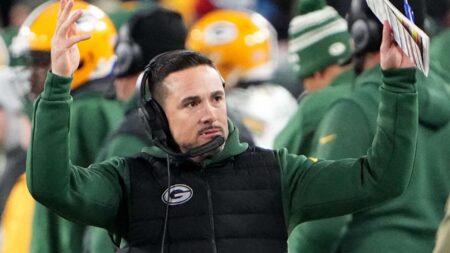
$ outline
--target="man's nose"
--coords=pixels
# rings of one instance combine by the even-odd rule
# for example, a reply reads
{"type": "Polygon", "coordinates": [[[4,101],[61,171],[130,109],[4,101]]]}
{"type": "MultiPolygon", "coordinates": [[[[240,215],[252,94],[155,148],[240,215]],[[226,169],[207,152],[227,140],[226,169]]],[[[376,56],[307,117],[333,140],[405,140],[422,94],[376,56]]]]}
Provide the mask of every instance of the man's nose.
{"type": "Polygon", "coordinates": [[[202,114],[201,119],[201,123],[211,123],[215,121],[217,119],[216,115],[217,111],[216,113],[217,108],[215,107],[210,103],[205,103],[202,114]]]}

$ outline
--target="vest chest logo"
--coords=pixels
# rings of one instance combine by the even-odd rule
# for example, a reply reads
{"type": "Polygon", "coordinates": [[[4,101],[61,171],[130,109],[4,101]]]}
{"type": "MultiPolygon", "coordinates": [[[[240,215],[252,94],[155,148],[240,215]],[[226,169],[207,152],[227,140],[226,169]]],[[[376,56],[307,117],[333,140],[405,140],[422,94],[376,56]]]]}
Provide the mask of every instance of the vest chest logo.
{"type": "Polygon", "coordinates": [[[177,185],[172,185],[170,188],[165,190],[161,197],[163,202],[166,204],[173,205],[178,205],[183,204],[190,200],[193,196],[193,192],[192,188],[187,185],[181,184],[175,184],[177,185]]]}

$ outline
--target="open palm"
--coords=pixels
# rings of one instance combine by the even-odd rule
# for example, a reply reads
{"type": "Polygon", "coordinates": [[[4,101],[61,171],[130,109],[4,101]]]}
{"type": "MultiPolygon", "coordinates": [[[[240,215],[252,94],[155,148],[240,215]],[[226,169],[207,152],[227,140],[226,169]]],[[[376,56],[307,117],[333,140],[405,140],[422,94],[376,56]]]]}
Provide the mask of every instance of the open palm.
{"type": "Polygon", "coordinates": [[[56,29],[55,33],[52,40],[51,53],[51,68],[53,73],[61,76],[70,77],[78,67],[80,59],[80,55],[77,45],[78,42],[91,38],[89,34],[77,34],[76,25],[76,21],[82,16],[82,11],[79,10],[71,14],[71,10],[73,6],[73,0],[61,0],[56,29]]]}

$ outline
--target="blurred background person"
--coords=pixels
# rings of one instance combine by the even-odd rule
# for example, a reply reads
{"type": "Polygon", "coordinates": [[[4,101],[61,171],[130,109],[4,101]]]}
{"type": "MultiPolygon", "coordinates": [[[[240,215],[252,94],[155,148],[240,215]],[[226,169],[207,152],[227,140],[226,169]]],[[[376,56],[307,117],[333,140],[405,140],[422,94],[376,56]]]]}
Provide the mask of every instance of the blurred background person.
{"type": "MultiPolygon", "coordinates": [[[[4,23],[4,27],[0,30],[0,34],[4,39],[9,48],[13,43],[13,39],[17,34],[20,27],[24,21],[27,16],[28,16],[32,9],[30,3],[23,1],[12,1],[11,4],[10,9],[8,9],[8,14],[6,17],[8,18],[8,22],[4,23]]],[[[10,59],[9,66],[22,66],[26,65],[26,61],[25,57],[22,57],[13,53],[14,54],[10,54],[10,59]]],[[[3,1],[2,6],[3,8],[3,1]]],[[[5,10],[1,8],[0,9],[5,10]]]]}
{"type": "Polygon", "coordinates": [[[228,1],[218,0],[197,0],[195,6],[195,15],[197,19],[214,10],[223,9],[246,11],[250,10],[259,13],[271,23],[277,33],[278,47],[278,63],[270,81],[279,84],[285,87],[296,97],[301,93],[301,86],[299,86],[292,69],[286,67],[288,63],[287,42],[288,27],[289,21],[292,15],[292,7],[295,0],[238,0],[240,1],[232,0],[228,1]]]}
{"type": "Polygon", "coordinates": [[[29,227],[25,228],[17,225],[21,222],[31,224],[31,208],[33,201],[27,190],[25,179],[25,166],[27,142],[31,127],[30,123],[27,117],[23,112],[23,97],[29,90],[29,72],[21,67],[14,67],[8,66],[9,61],[8,52],[5,44],[0,36],[0,144],[1,163],[0,172],[0,237],[0,253],[6,253],[13,252],[18,253],[27,252],[28,244],[25,242],[17,243],[21,240],[29,241],[31,235],[29,227]]]}
{"type": "Polygon", "coordinates": [[[302,0],[298,2],[297,11],[298,15],[291,20],[289,31],[289,48],[291,63],[297,78],[303,83],[305,91],[302,95],[296,111],[284,129],[280,133],[275,141],[275,148],[287,148],[291,153],[307,155],[311,155],[311,143],[316,129],[325,113],[336,100],[349,94],[353,83],[354,75],[351,63],[352,51],[350,35],[347,28],[347,22],[331,7],[322,0],[302,0]]]}
{"type": "Polygon", "coordinates": [[[268,21],[257,13],[233,10],[216,10],[205,15],[192,26],[188,34],[187,45],[189,49],[203,53],[212,59],[225,80],[226,97],[229,112],[235,115],[237,123],[241,123],[251,131],[255,145],[268,148],[272,147],[275,136],[283,128],[291,114],[295,111],[296,103],[292,95],[283,87],[277,84],[269,83],[277,63],[277,52],[278,48],[276,32],[268,21]]]}
{"type": "Polygon", "coordinates": [[[199,19],[211,11],[222,9],[235,10],[249,10],[258,13],[268,20],[272,24],[278,35],[282,39],[287,38],[287,30],[291,10],[292,0],[285,1],[273,0],[197,0],[197,3],[195,4],[196,14],[199,19]]]}
{"type": "Polygon", "coordinates": [[[9,54],[7,46],[4,40],[0,36],[0,67],[3,68],[9,65],[9,54]]]}
{"type": "Polygon", "coordinates": [[[446,2],[441,6],[439,14],[436,18],[436,22],[439,24],[440,28],[439,32],[435,36],[431,38],[430,51],[430,58],[433,59],[433,64],[440,70],[440,74],[446,78],[446,80],[450,80],[450,57],[448,57],[448,45],[450,45],[450,2],[446,2]]]}
{"type": "MultiPolygon", "coordinates": [[[[302,252],[344,252],[348,253],[381,252],[391,253],[431,252],[434,246],[435,234],[444,213],[444,207],[450,188],[450,178],[448,148],[450,140],[450,94],[447,90],[448,82],[437,71],[431,58],[429,76],[425,77],[420,71],[416,73],[419,102],[419,127],[417,147],[412,178],[407,190],[400,197],[376,207],[364,210],[345,217],[309,222],[299,226],[298,248],[302,252]]],[[[358,75],[353,92],[347,97],[336,102],[324,117],[317,131],[317,138],[313,140],[313,155],[322,159],[335,159],[365,155],[374,137],[380,91],[379,87],[382,81],[379,49],[382,31],[381,24],[368,7],[365,0],[353,0],[348,17],[349,29],[355,44],[355,62],[358,75]]],[[[424,22],[424,1],[409,1],[415,13],[415,23],[423,28],[424,22]]],[[[393,0],[392,2],[398,9],[403,10],[403,0],[393,0]]]]}
{"type": "MultiPolygon", "coordinates": [[[[114,99],[114,90],[111,73],[115,58],[113,51],[116,38],[116,31],[113,24],[103,11],[96,7],[81,1],[74,2],[74,9],[83,9],[83,15],[77,23],[78,31],[90,33],[92,37],[89,41],[79,44],[81,58],[79,67],[74,74],[74,80],[71,88],[74,99],[73,110],[70,121],[75,130],[71,132],[71,159],[74,164],[85,165],[93,162],[105,138],[110,130],[117,126],[122,116],[122,106],[114,99]]],[[[59,3],[51,1],[46,2],[35,9],[24,22],[16,39],[18,49],[29,56],[32,71],[31,78],[31,97],[36,96],[42,91],[45,77],[50,65],[50,45],[55,27],[59,3]]],[[[84,226],[69,222],[40,205],[35,204],[30,252],[81,252],[84,226]]]]}
{"type": "Polygon", "coordinates": [[[450,26],[450,14],[449,10],[450,6],[450,2],[447,0],[438,0],[434,1],[425,1],[425,5],[426,13],[424,26],[428,35],[431,37],[433,37],[439,34],[445,30],[450,26]]]}
{"type": "MultiPolygon", "coordinates": [[[[437,35],[432,39],[430,47],[430,57],[433,61],[439,70],[439,72],[448,82],[450,79],[450,61],[448,55],[448,46],[450,43],[450,4],[447,0],[447,2],[443,3],[442,8],[436,8],[438,13],[442,14],[441,18],[437,20],[442,26],[443,28],[440,34],[437,35]]],[[[434,248],[433,253],[441,253],[450,252],[450,195],[448,199],[446,205],[445,214],[439,227],[436,237],[436,243],[434,248]]],[[[450,94],[450,86],[447,86],[447,90],[448,90],[450,94]]]]}
{"type": "MultiPolygon", "coordinates": [[[[289,30],[289,50],[291,62],[298,79],[302,80],[305,90],[299,100],[297,111],[277,137],[274,145],[276,149],[287,148],[290,153],[301,154],[308,156],[313,156],[312,148],[317,128],[323,118],[334,102],[349,95],[352,89],[355,75],[351,63],[352,52],[351,37],[348,31],[347,23],[337,12],[333,7],[326,5],[325,1],[311,0],[300,0],[296,10],[298,14],[291,20],[289,30]]],[[[307,240],[301,230],[302,223],[290,233],[288,241],[289,252],[303,252],[308,242],[316,247],[322,247],[321,243],[307,240]]]]}

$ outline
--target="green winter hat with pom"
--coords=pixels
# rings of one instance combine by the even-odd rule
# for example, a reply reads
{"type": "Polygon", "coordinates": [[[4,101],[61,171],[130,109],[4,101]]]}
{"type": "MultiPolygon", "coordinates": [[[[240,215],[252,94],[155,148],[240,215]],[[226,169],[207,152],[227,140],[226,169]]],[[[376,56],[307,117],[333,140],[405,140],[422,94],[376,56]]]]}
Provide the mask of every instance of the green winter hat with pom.
{"type": "Polygon", "coordinates": [[[341,64],[347,62],[352,55],[351,37],[348,31],[347,22],[338,14],[334,8],[326,5],[324,0],[299,0],[296,11],[296,15],[291,21],[289,27],[289,58],[293,66],[298,78],[302,79],[311,75],[315,72],[319,71],[332,64],[341,64]]]}

